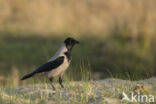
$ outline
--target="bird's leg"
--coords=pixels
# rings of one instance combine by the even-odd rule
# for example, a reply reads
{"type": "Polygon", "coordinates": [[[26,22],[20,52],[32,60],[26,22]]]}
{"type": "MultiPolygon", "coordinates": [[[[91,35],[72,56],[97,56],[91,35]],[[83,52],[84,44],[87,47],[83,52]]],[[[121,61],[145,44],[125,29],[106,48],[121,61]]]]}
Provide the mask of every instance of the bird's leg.
{"type": "Polygon", "coordinates": [[[62,83],[63,81],[62,82],[62,77],[60,75],[59,80],[59,84],[60,84],[63,89],[64,87],[62,83]]]}
{"type": "Polygon", "coordinates": [[[49,79],[51,83],[51,85],[54,91],[55,89],[55,88],[53,84],[53,77],[49,79]]]}

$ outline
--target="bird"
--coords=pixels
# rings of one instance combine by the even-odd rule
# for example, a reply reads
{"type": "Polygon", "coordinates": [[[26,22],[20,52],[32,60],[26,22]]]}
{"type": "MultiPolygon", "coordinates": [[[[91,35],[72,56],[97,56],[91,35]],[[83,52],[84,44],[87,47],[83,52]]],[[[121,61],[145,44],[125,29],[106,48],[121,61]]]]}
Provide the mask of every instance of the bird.
{"type": "Polygon", "coordinates": [[[55,90],[55,88],[53,84],[53,79],[58,76],[59,78],[59,83],[62,88],[64,88],[63,83],[62,85],[63,79],[62,81],[64,73],[68,68],[71,62],[72,56],[71,57],[71,52],[74,46],[79,43],[79,41],[71,37],[69,37],[65,39],[64,42],[54,55],[52,58],[42,65],[36,68],[35,70],[28,74],[22,77],[21,80],[24,80],[33,76],[36,75],[44,74],[45,75],[49,78],[49,80],[51,83],[52,88],[55,90]]]}

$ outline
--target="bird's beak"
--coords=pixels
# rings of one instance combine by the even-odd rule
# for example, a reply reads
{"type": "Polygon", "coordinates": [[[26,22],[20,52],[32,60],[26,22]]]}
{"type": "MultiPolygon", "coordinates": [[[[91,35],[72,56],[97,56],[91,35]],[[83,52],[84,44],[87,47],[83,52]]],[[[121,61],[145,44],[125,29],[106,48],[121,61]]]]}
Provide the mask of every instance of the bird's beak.
{"type": "Polygon", "coordinates": [[[77,44],[81,43],[79,41],[75,40],[75,43],[77,44]]]}

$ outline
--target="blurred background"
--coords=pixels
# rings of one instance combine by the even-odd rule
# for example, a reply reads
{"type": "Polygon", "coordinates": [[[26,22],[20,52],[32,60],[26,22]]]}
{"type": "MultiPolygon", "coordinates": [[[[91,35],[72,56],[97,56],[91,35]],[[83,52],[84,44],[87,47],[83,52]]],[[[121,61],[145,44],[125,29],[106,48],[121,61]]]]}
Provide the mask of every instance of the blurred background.
{"type": "Polygon", "coordinates": [[[0,86],[6,85],[22,85],[30,83],[38,83],[38,77],[35,77],[23,82],[19,80],[23,75],[30,72],[40,65],[49,60],[60,46],[66,37],[73,37],[80,41],[81,43],[75,47],[72,54],[73,58],[72,64],[64,76],[66,80],[74,80],[91,79],[96,80],[111,77],[134,80],[145,79],[156,75],[156,40],[155,42],[156,34],[156,1],[154,0],[76,0],[7,0],[0,0],[0,86]]]}

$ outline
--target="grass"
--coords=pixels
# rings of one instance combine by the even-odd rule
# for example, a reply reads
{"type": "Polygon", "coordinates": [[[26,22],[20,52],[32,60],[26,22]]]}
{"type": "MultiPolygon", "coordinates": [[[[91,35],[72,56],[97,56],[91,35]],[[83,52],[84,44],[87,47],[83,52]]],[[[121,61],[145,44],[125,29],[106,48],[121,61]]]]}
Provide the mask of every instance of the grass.
{"type": "Polygon", "coordinates": [[[94,98],[94,96],[85,96],[85,94],[89,94],[92,93],[92,89],[89,80],[90,82],[89,76],[91,76],[89,72],[90,71],[85,71],[86,66],[85,68],[82,64],[81,68],[80,74],[81,72],[80,77],[83,82],[77,82],[80,84],[75,84],[74,80],[71,78],[75,78],[73,76],[69,75],[64,77],[65,82],[64,83],[65,89],[61,90],[61,88],[55,80],[54,85],[56,89],[54,92],[50,84],[50,82],[44,77],[43,77],[40,79],[31,79],[29,84],[25,85],[26,83],[24,84],[23,89],[20,85],[16,90],[17,85],[14,85],[14,88],[12,83],[7,85],[1,86],[0,91],[1,92],[0,97],[0,103],[6,104],[7,103],[13,103],[32,104],[36,103],[40,104],[49,103],[49,104],[54,103],[69,103],[73,104],[81,102],[82,103],[87,103],[89,100],[90,99],[94,98]],[[43,88],[43,90],[39,89],[42,88],[43,88]],[[68,78],[71,77],[70,79],[68,78]],[[29,94],[27,93],[30,92],[29,94]],[[20,92],[20,96],[19,94],[20,92]],[[25,89],[24,87],[25,86],[25,89]],[[66,92],[63,92],[64,91],[66,92]],[[68,100],[70,101],[67,101],[68,100]]]}
{"type": "MultiPolygon", "coordinates": [[[[107,79],[107,81],[101,81],[103,82],[97,81],[89,81],[91,80],[86,81],[72,82],[74,81],[66,82],[64,84],[65,88],[63,90],[58,84],[54,83],[57,91],[53,91],[52,86],[51,88],[50,84],[44,83],[35,84],[23,86],[3,88],[0,89],[0,102],[4,104],[10,103],[15,104],[13,103],[32,104],[36,103],[38,104],[42,104],[46,103],[49,104],[54,103],[73,104],[77,104],[81,103],[86,104],[90,104],[94,103],[99,104],[120,104],[122,96],[122,92],[124,92],[129,95],[129,93],[133,91],[137,84],[145,85],[149,87],[150,89],[148,93],[149,95],[153,95],[156,96],[155,91],[155,82],[148,80],[149,81],[137,82],[133,82],[125,81],[117,79],[107,79]],[[146,82],[146,84],[142,83],[146,82]]],[[[139,103],[130,103],[124,100],[123,104],[141,104],[139,103]]]]}
{"type": "MultiPolygon", "coordinates": [[[[66,86],[65,92],[70,92],[66,94],[69,94],[69,97],[68,95],[64,95],[64,94],[60,92],[60,88],[56,89],[56,91],[55,95],[49,85],[46,84],[42,85],[38,85],[43,87],[43,91],[41,91],[41,89],[37,86],[34,85],[34,86],[31,90],[32,93],[31,94],[27,94],[26,95],[27,91],[23,91],[23,93],[19,96],[16,91],[14,93],[13,90],[15,89],[11,89],[12,91],[13,92],[9,92],[6,94],[13,95],[13,98],[9,98],[4,101],[5,103],[8,102],[13,102],[14,104],[15,100],[23,103],[30,103],[28,104],[38,103],[42,104],[43,103],[48,103],[49,100],[48,99],[50,95],[51,102],[59,103],[63,102],[61,103],[72,103],[70,104],[77,103],[87,103],[89,99],[91,99],[95,97],[93,96],[92,96],[89,98],[86,96],[85,96],[88,91],[93,91],[91,90],[93,89],[85,89],[90,87],[89,86],[87,83],[83,83],[83,85],[82,86],[76,85],[77,86],[71,85],[69,86],[67,83],[66,86]],[[33,93],[33,89],[36,89],[35,93],[34,91],[33,93]],[[76,95],[79,94],[80,96],[76,95]],[[81,88],[83,89],[78,89],[81,88]],[[23,98],[23,102],[22,100],[23,98]],[[40,95],[37,95],[38,94],[40,95]]],[[[3,95],[3,100],[5,96],[5,93],[0,94],[3,95]]],[[[90,93],[92,92],[88,92],[90,93]]]]}

